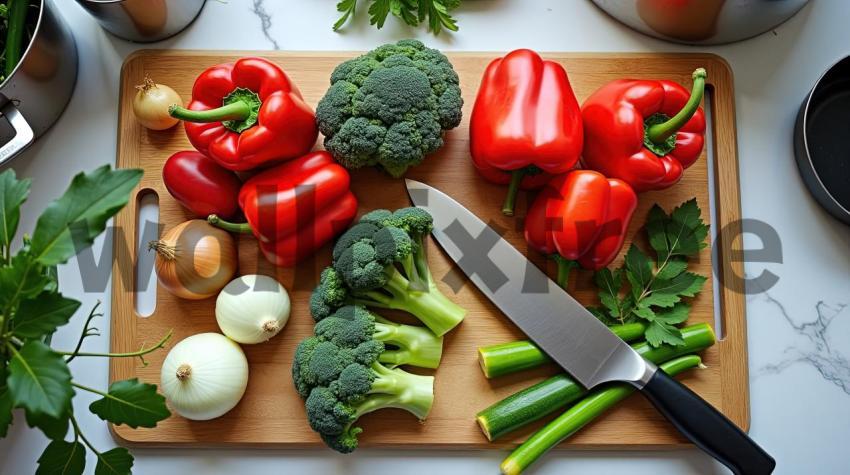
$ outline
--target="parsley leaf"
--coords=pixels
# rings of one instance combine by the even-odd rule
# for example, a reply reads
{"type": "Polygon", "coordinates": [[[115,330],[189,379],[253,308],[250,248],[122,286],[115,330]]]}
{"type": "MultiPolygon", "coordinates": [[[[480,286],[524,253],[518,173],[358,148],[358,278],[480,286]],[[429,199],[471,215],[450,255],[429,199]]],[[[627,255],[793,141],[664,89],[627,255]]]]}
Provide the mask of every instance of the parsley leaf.
{"type": "Polygon", "coordinates": [[[333,30],[337,31],[347,22],[349,18],[355,14],[355,10],[357,2],[357,0],[341,0],[337,5],[337,11],[344,14],[337,20],[333,26],[333,30]]]}
{"type": "Polygon", "coordinates": [[[635,244],[631,245],[625,256],[623,267],[615,270],[601,269],[595,273],[594,278],[601,306],[592,308],[591,312],[607,325],[612,322],[629,323],[637,319],[648,322],[645,336],[649,344],[654,347],[666,344],[675,346],[685,344],[677,326],[687,320],[690,308],[682,299],[694,297],[700,292],[706,281],[706,277],[687,271],[687,257],[696,254],[708,244],[704,242],[708,234],[708,226],[702,221],[700,209],[695,200],[690,200],[677,207],[669,216],[658,204],[651,208],[644,227],[650,246],[655,253],[655,262],[635,244]]]}
{"type": "MultiPolygon", "coordinates": [[[[461,0],[372,0],[368,10],[371,24],[380,29],[384,26],[387,18],[391,14],[410,26],[417,26],[421,24],[427,24],[427,29],[437,35],[444,29],[455,31],[459,30],[457,24],[450,12],[460,5],[461,0]]],[[[356,15],[357,0],[340,0],[336,6],[337,11],[342,14],[333,26],[333,31],[338,31],[352,18],[356,15]]]]}

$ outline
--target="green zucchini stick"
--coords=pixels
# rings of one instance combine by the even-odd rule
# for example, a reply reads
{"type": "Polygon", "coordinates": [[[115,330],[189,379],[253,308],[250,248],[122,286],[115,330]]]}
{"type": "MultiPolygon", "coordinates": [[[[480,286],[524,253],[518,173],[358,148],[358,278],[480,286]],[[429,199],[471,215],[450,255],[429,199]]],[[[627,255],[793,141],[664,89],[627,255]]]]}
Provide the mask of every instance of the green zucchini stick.
{"type": "MultiPolygon", "coordinates": [[[[485,436],[492,441],[556,411],[563,408],[587,394],[587,390],[566,374],[562,373],[549,378],[537,384],[513,394],[481,411],[476,415],[476,420],[485,436]]],[[[645,342],[632,345],[635,350],[645,358],[656,364],[660,364],[680,356],[701,351],[715,344],[715,335],[712,327],[704,322],[681,329],[685,345],[675,346],[663,345],[655,349],[645,342]]]]}
{"type": "MultiPolygon", "coordinates": [[[[479,362],[486,378],[492,378],[524,370],[535,368],[551,361],[548,356],[531,341],[523,340],[487,346],[479,348],[479,362]]],[[[608,327],[625,342],[633,341],[643,336],[646,329],[645,323],[631,323],[608,327]]]]}
{"type": "MultiPolygon", "coordinates": [[[[521,473],[540,457],[553,447],[576,433],[596,418],[625,399],[637,390],[632,386],[624,383],[618,383],[594,390],[587,396],[557,418],[542,428],[516,449],[503,461],[500,467],[503,474],[508,475],[517,475],[521,473]]],[[[675,359],[661,365],[660,368],[668,374],[674,376],[688,369],[696,367],[702,367],[700,357],[696,355],[690,355],[675,359]]]]}

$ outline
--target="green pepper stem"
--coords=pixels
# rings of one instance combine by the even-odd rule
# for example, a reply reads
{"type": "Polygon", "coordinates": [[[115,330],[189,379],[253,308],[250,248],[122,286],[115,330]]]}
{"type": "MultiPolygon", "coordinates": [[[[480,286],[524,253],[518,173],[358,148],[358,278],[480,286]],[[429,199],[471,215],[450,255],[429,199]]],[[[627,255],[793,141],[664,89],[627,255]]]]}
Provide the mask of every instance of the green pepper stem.
{"type": "Polygon", "coordinates": [[[173,117],[184,121],[205,123],[232,120],[242,121],[247,120],[251,113],[251,107],[247,102],[241,101],[236,101],[229,104],[213,109],[195,111],[174,104],[169,107],[169,114],[173,117]]]}
{"type": "Polygon", "coordinates": [[[511,178],[508,189],[502,209],[503,214],[507,216],[514,216],[515,201],[523,179],[527,173],[527,168],[521,168],[511,171],[511,178]]]}
{"type": "Polygon", "coordinates": [[[252,229],[249,223],[233,223],[222,219],[214,214],[210,214],[207,219],[207,222],[212,225],[229,232],[239,233],[243,233],[247,234],[252,233],[252,229]]]}
{"type": "Polygon", "coordinates": [[[576,261],[567,259],[558,254],[553,254],[552,259],[557,263],[557,274],[556,283],[565,290],[567,287],[569,276],[572,270],[573,269],[578,266],[576,261]]]}
{"type": "Polygon", "coordinates": [[[704,93],[705,81],[707,74],[705,68],[697,68],[692,75],[693,80],[693,84],[690,98],[683,108],[674,116],[668,120],[662,123],[653,125],[648,128],[646,134],[647,138],[657,144],[662,144],[682,127],[691,119],[698,109],[704,93]]]}

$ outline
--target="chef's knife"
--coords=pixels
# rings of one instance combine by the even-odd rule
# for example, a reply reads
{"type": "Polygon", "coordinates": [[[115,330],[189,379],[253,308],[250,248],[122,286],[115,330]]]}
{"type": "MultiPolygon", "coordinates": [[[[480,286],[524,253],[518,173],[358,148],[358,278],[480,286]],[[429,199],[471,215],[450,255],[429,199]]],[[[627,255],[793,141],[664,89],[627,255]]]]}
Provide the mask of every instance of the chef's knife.
{"type": "Polygon", "coordinates": [[[406,180],[408,192],[414,204],[428,211],[434,218],[433,236],[449,256],[481,291],[509,318],[556,362],[588,389],[607,382],[625,382],[634,386],[684,435],[704,451],[740,475],[759,475],[772,473],[776,462],[746,434],[704,400],[643,358],[590,313],[587,309],[551,280],[489,226],[452,198],[428,185],[412,180],[406,180]]]}

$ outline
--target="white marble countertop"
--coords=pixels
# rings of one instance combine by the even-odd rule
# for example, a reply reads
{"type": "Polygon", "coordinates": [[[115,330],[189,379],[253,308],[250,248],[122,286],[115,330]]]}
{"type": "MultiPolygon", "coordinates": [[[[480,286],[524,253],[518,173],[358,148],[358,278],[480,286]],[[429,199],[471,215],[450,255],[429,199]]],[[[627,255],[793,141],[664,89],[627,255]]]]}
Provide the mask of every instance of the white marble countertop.
{"type": "MultiPolygon", "coordinates": [[[[210,0],[197,20],[185,33],[153,45],[135,45],[106,34],[73,0],[56,0],[75,34],[79,50],[80,71],[75,94],[60,122],[13,164],[19,175],[34,178],[33,192],[25,208],[20,229],[33,229],[35,215],[66,186],[72,173],[115,161],[117,106],[120,66],[129,53],[139,48],[365,50],[386,42],[413,35],[445,50],[508,50],[525,46],[542,51],[711,51],[729,60],[735,76],[743,216],[768,222],[782,237],[782,264],[746,264],[747,274],[756,276],[766,269],[780,276],[777,286],[748,298],[751,435],[778,459],[778,474],[844,474],[850,466],[850,453],[846,448],[850,427],[850,313],[843,305],[850,303],[850,230],[825,214],[804,189],[792,157],[792,129],[799,104],[821,71],[848,53],[850,5],[843,0],[813,1],[794,18],[769,33],[742,43],[718,47],[692,48],[656,41],[623,27],[583,0],[469,0],[457,14],[461,27],[459,34],[439,37],[389,24],[382,32],[367,26],[363,18],[343,35],[329,29],[335,18],[334,0],[210,0]]],[[[467,452],[361,450],[347,457],[324,450],[134,450],[136,474],[204,473],[208,474],[261,473],[265,468],[285,473],[442,474],[496,473],[504,451],[467,452]]],[[[552,452],[536,465],[534,474],[582,473],[680,474],[728,473],[695,449],[670,452],[552,452]]],[[[18,413],[15,426],[0,444],[0,474],[31,474],[46,442],[41,434],[27,429],[18,413]]],[[[82,301],[85,310],[105,295],[83,292],[75,261],[59,270],[64,292],[82,301]]],[[[107,386],[107,362],[95,359],[75,362],[74,375],[83,385],[107,386]]],[[[81,417],[84,430],[94,444],[105,449],[114,446],[105,424],[95,417],[81,417]]],[[[69,347],[76,340],[83,318],[77,318],[57,335],[53,342],[69,347]]],[[[93,351],[108,349],[108,337],[87,341],[93,351]]],[[[86,393],[75,397],[75,405],[82,414],[91,400],[86,393]]],[[[102,238],[95,243],[95,256],[112,251],[102,238]]],[[[93,473],[94,460],[90,453],[87,473],[93,473]]],[[[754,238],[747,247],[758,248],[761,244],[754,238]]]]}

